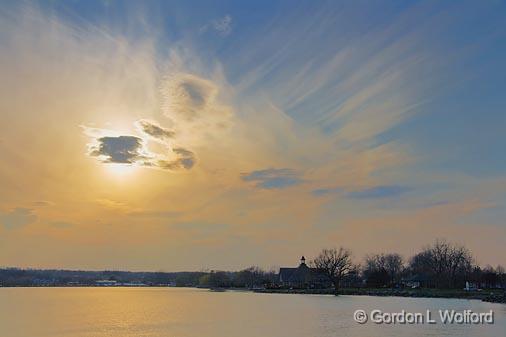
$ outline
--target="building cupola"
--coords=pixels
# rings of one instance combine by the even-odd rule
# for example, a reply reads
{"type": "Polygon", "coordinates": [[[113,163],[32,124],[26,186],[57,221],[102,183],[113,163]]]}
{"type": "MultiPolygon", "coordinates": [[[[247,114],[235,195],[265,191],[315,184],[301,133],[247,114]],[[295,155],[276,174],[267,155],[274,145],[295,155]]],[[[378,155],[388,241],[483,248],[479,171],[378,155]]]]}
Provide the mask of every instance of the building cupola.
{"type": "Polygon", "coordinates": [[[301,265],[305,265],[305,262],[306,260],[304,256],[302,256],[300,261],[301,263],[301,265]]]}

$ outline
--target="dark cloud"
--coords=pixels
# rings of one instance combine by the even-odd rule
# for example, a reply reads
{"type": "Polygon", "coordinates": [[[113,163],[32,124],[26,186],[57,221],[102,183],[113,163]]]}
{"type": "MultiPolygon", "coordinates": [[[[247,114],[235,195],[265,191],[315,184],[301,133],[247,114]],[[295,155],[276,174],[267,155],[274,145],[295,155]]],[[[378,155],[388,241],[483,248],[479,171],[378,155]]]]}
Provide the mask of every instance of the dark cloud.
{"type": "Polygon", "coordinates": [[[177,159],[171,161],[167,161],[163,160],[158,162],[158,166],[161,168],[170,170],[185,169],[189,170],[194,166],[196,161],[194,153],[186,149],[182,148],[174,148],[172,151],[178,155],[177,159]]]}
{"type": "Polygon", "coordinates": [[[192,120],[199,117],[202,111],[213,102],[218,90],[212,82],[192,75],[187,74],[169,82],[165,89],[166,107],[168,108],[167,112],[170,116],[173,112],[180,114],[185,120],[192,120]]]}
{"type": "Polygon", "coordinates": [[[136,123],[142,132],[152,137],[157,139],[164,140],[172,138],[175,136],[175,132],[172,131],[164,128],[154,123],[147,120],[140,120],[136,123]]]}
{"type": "Polygon", "coordinates": [[[186,169],[190,169],[194,166],[195,162],[195,160],[193,157],[189,157],[187,158],[180,158],[179,161],[180,165],[184,168],[186,169]]]}
{"type": "Polygon", "coordinates": [[[388,185],[384,186],[378,186],[371,188],[347,193],[347,197],[357,199],[373,199],[395,197],[400,196],[400,195],[410,191],[411,189],[410,187],[393,185],[388,185]]]}
{"type": "Polygon", "coordinates": [[[269,169],[253,171],[249,173],[244,173],[240,176],[242,180],[248,182],[256,182],[255,186],[259,188],[270,189],[281,189],[298,184],[302,182],[302,180],[297,172],[291,169],[285,168],[279,169],[275,169],[271,168],[269,169]]]}
{"type": "Polygon", "coordinates": [[[190,151],[186,149],[179,147],[180,148],[175,148],[174,147],[173,152],[181,156],[182,157],[187,158],[192,157],[194,156],[193,152],[190,151]]]}
{"type": "Polygon", "coordinates": [[[98,144],[93,147],[90,152],[90,156],[100,157],[103,162],[114,163],[132,164],[139,160],[146,159],[146,156],[142,155],[143,143],[141,138],[133,136],[117,136],[119,137],[106,136],[97,139],[98,144]]]}
{"type": "MultiPolygon", "coordinates": [[[[176,147],[172,149],[173,154],[169,155],[163,154],[158,151],[153,152],[148,149],[142,138],[128,135],[112,136],[103,136],[104,131],[100,130],[103,135],[96,135],[98,132],[94,129],[84,127],[85,131],[93,140],[89,146],[89,155],[104,163],[133,164],[140,166],[170,170],[189,169],[193,168],[196,163],[195,153],[183,147],[176,147]]],[[[139,120],[135,124],[141,131],[151,136],[160,140],[164,140],[173,136],[173,133],[154,123],[146,120],[139,120]]],[[[169,148],[169,143],[165,141],[161,143],[167,148],[169,148]]]]}
{"type": "Polygon", "coordinates": [[[34,222],[37,220],[37,216],[34,214],[32,209],[24,208],[16,208],[8,212],[4,213],[0,213],[0,222],[5,228],[10,229],[24,226],[34,222]]]}
{"type": "Polygon", "coordinates": [[[202,107],[206,102],[208,94],[205,86],[194,82],[182,82],[179,86],[182,91],[187,97],[194,107],[202,107]]]}

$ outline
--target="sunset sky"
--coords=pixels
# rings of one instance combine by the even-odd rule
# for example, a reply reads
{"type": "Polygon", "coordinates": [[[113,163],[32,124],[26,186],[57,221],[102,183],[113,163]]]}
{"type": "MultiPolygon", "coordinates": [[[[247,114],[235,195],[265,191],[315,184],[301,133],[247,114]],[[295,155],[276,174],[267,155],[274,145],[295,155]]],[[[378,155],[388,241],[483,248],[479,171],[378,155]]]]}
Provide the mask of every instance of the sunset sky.
{"type": "Polygon", "coordinates": [[[351,248],[358,263],[366,253],[398,252],[407,257],[438,237],[469,246],[480,265],[506,264],[506,3],[502,1],[275,1],[101,1],[0,2],[0,266],[79,269],[166,270],[237,269],[254,265],[265,267],[296,264],[301,255],[312,257],[322,248],[342,245],[351,248]]]}

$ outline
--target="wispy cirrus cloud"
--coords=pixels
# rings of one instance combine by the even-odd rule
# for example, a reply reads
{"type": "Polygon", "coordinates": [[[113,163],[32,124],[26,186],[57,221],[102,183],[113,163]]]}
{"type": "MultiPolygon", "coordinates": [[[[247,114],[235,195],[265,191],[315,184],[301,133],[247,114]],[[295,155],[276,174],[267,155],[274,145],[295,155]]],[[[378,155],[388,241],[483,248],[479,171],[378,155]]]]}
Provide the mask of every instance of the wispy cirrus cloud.
{"type": "Polygon", "coordinates": [[[175,132],[171,130],[165,128],[156,123],[156,122],[144,119],[142,119],[138,121],[137,120],[136,124],[140,131],[156,140],[165,141],[171,139],[175,137],[175,132]]]}
{"type": "Polygon", "coordinates": [[[330,187],[328,188],[324,188],[314,189],[312,192],[313,195],[318,196],[322,196],[339,193],[343,192],[343,188],[341,187],[330,187]]]}
{"type": "MultiPolygon", "coordinates": [[[[384,242],[392,239],[390,228],[406,238],[406,245],[414,245],[408,227],[414,225],[423,229],[428,220],[417,213],[407,213],[395,222],[402,209],[431,200],[454,201],[476,189],[460,187],[459,193],[434,195],[433,189],[417,200],[418,191],[435,177],[430,169],[424,178],[405,164],[421,155],[413,145],[386,132],[393,131],[435,93],[442,96],[437,80],[440,74],[453,85],[463,78],[444,73],[445,64],[466,58],[459,48],[451,44],[452,54],[433,48],[446,45],[447,24],[456,23],[454,14],[423,10],[431,5],[390,6],[387,10],[376,10],[384,4],[363,7],[356,21],[356,5],[330,4],[299,7],[299,12],[287,11],[285,15],[256,20],[250,30],[235,30],[235,23],[248,21],[235,16],[208,23],[204,37],[174,31],[162,37],[166,44],[152,34],[131,36],[96,20],[73,22],[33,11],[2,16],[0,34],[3,45],[0,65],[5,88],[0,90],[2,111],[0,154],[5,159],[0,173],[0,202],[30,198],[25,204],[36,209],[30,200],[54,200],[54,207],[39,208],[24,216],[54,213],[63,219],[88,226],[74,226],[65,238],[72,256],[94,268],[127,263],[133,268],[196,268],[213,260],[205,249],[185,238],[186,228],[166,234],[172,223],[233,223],[226,235],[220,235],[222,251],[238,251],[233,259],[223,254],[220,264],[228,268],[266,251],[266,259],[252,263],[272,263],[272,256],[287,262],[300,245],[315,250],[349,237],[367,249],[386,249],[384,242]],[[106,179],[97,179],[96,165],[118,165],[186,171],[176,179],[147,168],[119,188],[106,179]],[[83,141],[72,129],[83,122],[108,128],[89,137],[97,152],[92,166],[83,154],[83,141]],[[315,220],[331,231],[341,228],[336,223],[351,224],[357,235],[314,233],[315,220]],[[114,254],[102,254],[99,260],[90,255],[86,239],[94,242],[98,236],[114,254]],[[219,52],[199,43],[221,35],[230,36],[232,29],[237,38],[219,39],[219,52]],[[147,248],[142,258],[126,259],[134,243],[147,248]],[[390,188],[408,181],[416,187],[416,194],[390,188]],[[58,141],[65,142],[64,153],[47,160],[58,141]],[[240,236],[262,238],[249,247],[236,239],[240,236]],[[41,125],[49,119],[59,122],[41,133],[41,125]],[[93,201],[84,211],[75,212],[76,205],[85,205],[86,200],[93,201]],[[147,212],[145,218],[135,218],[129,211],[147,212]],[[182,253],[181,266],[168,257],[182,253]],[[395,200],[396,208],[376,209],[395,200]],[[79,172],[89,179],[78,179],[70,172],[79,172]],[[94,224],[93,217],[112,226],[94,224]],[[273,238],[281,239],[274,247],[268,246],[273,238]],[[186,36],[190,38],[172,41],[172,36],[186,36]],[[120,137],[137,137],[128,143],[120,137]],[[312,235],[300,235],[306,227],[312,235]],[[378,215],[390,215],[383,222],[378,215]],[[112,201],[93,202],[101,198],[112,201]],[[355,226],[364,219],[363,227],[355,226]]],[[[497,262],[497,247],[504,246],[501,210],[486,211],[496,215],[497,229],[489,256],[497,262]]],[[[4,243],[21,257],[31,242],[29,237],[4,243]]],[[[461,213],[462,209],[450,209],[435,220],[441,230],[450,221],[447,215],[461,213]]],[[[143,23],[151,31],[163,32],[156,19],[143,23]]],[[[32,256],[43,247],[55,252],[49,240],[41,240],[32,256]]],[[[479,47],[470,43],[478,38],[466,35],[464,49],[479,47]]],[[[481,244],[488,241],[476,234],[467,238],[481,244]]],[[[485,188],[502,188],[493,198],[503,199],[504,185],[485,188]]],[[[497,16],[487,24],[500,27],[497,16]]],[[[456,224],[448,234],[462,233],[456,224]]],[[[163,20],[173,20],[168,11],[163,13],[163,20]]],[[[458,67],[466,77],[468,68],[458,67]]]]}
{"type": "Polygon", "coordinates": [[[131,216],[142,218],[155,218],[170,219],[175,218],[181,215],[181,212],[170,211],[164,210],[144,210],[140,211],[132,211],[127,214],[131,216]]]}
{"type": "Polygon", "coordinates": [[[47,200],[36,200],[31,202],[31,205],[35,207],[46,207],[52,206],[56,205],[52,202],[47,200]]]}
{"type": "Polygon", "coordinates": [[[254,182],[256,187],[266,189],[281,189],[295,185],[299,184],[303,181],[298,172],[292,169],[286,168],[277,169],[273,168],[268,168],[270,169],[258,170],[241,174],[241,179],[246,182],[254,182]]]}
{"type": "Polygon", "coordinates": [[[157,165],[162,168],[173,170],[175,169],[179,169],[183,168],[187,170],[191,169],[196,163],[196,159],[194,153],[186,149],[182,148],[174,148],[173,151],[177,156],[177,158],[173,160],[169,161],[163,160],[158,162],[157,165]]]}
{"type": "Polygon", "coordinates": [[[412,188],[406,186],[390,185],[386,185],[384,186],[378,186],[361,190],[350,192],[346,194],[347,197],[355,199],[375,199],[384,198],[397,197],[408,192],[412,190],[412,188]]]}
{"type": "Polygon", "coordinates": [[[55,228],[62,229],[70,228],[74,226],[75,226],[75,224],[71,222],[63,221],[53,221],[49,223],[50,226],[55,228]]]}
{"type": "Polygon", "coordinates": [[[34,222],[37,220],[37,215],[33,213],[33,209],[25,208],[18,207],[6,212],[0,212],[0,223],[7,229],[13,229],[25,226],[34,222]]]}
{"type": "Polygon", "coordinates": [[[204,33],[211,29],[218,33],[220,36],[225,37],[229,35],[232,31],[232,18],[231,16],[227,14],[221,18],[213,20],[208,23],[200,28],[200,33],[204,33]]]}
{"type": "Polygon", "coordinates": [[[177,116],[186,120],[192,120],[201,117],[201,115],[214,101],[218,92],[218,88],[210,81],[194,75],[182,73],[172,76],[162,85],[162,94],[164,98],[163,109],[166,116],[171,117],[177,116]]]}
{"type": "Polygon", "coordinates": [[[179,70],[174,70],[174,72],[165,78],[160,87],[161,97],[161,110],[164,116],[174,124],[174,128],[177,133],[178,138],[187,138],[189,133],[192,133],[191,137],[196,138],[195,131],[200,132],[204,131],[211,132],[215,129],[221,129],[230,123],[230,119],[233,115],[233,111],[231,107],[222,103],[218,96],[221,94],[221,88],[219,84],[209,79],[179,70]]]}

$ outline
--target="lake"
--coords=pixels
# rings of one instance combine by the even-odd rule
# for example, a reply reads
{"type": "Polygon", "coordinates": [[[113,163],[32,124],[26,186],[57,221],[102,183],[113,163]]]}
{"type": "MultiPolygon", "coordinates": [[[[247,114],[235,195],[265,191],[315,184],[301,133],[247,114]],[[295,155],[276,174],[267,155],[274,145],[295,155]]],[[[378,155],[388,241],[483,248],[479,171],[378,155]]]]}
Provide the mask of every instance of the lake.
{"type": "Polygon", "coordinates": [[[400,336],[506,336],[506,305],[487,303],[475,300],[350,296],[260,294],[234,291],[218,292],[189,288],[0,288],[0,337],[142,337],[297,337],[352,336],[356,337],[379,336],[391,337],[400,336]],[[438,324],[403,324],[389,325],[372,323],[358,324],[352,319],[356,309],[363,309],[369,314],[375,308],[385,313],[399,312],[422,312],[431,311],[438,324]],[[465,324],[443,324],[439,322],[439,309],[470,310],[474,312],[494,312],[494,324],[469,325],[465,324]]]}

